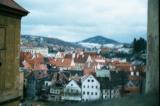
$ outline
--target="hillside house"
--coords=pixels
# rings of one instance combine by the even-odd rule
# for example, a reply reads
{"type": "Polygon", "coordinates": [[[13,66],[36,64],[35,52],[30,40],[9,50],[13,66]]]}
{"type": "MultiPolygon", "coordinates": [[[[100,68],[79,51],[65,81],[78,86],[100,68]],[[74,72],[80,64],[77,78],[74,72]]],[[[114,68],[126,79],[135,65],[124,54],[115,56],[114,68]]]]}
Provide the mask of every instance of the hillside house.
{"type": "Polygon", "coordinates": [[[82,87],[81,85],[82,93],[82,101],[90,101],[99,100],[101,96],[100,85],[100,83],[96,80],[94,76],[92,75],[86,76],[86,75],[81,78],[82,87]]]}
{"type": "Polygon", "coordinates": [[[50,64],[55,65],[57,67],[61,70],[69,70],[75,67],[75,64],[73,59],[67,58],[58,58],[56,59],[50,59],[50,64]]]}
{"type": "Polygon", "coordinates": [[[65,53],[63,52],[57,52],[57,55],[56,53],[55,58],[64,58],[65,57],[65,53]]]}
{"type": "Polygon", "coordinates": [[[55,84],[51,83],[53,84],[51,85],[49,93],[50,93],[48,100],[51,101],[61,101],[62,99],[63,92],[64,86],[63,84],[59,83],[53,83],[55,84]]]}
{"type": "Polygon", "coordinates": [[[48,54],[48,48],[44,48],[36,47],[21,47],[21,52],[29,52],[34,55],[34,54],[38,54],[39,53],[43,55],[44,56],[48,56],[49,52],[48,54]]]}
{"type": "Polygon", "coordinates": [[[75,64],[75,70],[82,70],[83,69],[88,56],[83,54],[84,53],[76,53],[74,57],[73,55],[75,64]]]}
{"type": "Polygon", "coordinates": [[[81,88],[79,84],[80,83],[75,82],[77,81],[71,80],[66,86],[64,89],[64,95],[62,96],[62,100],[78,101],[81,101],[81,88]]]}
{"type": "Polygon", "coordinates": [[[45,80],[48,76],[45,72],[41,70],[36,70],[38,71],[34,71],[30,72],[26,77],[25,75],[26,85],[26,92],[27,98],[32,99],[38,99],[40,96],[42,92],[41,92],[43,89],[42,90],[45,80]]]}

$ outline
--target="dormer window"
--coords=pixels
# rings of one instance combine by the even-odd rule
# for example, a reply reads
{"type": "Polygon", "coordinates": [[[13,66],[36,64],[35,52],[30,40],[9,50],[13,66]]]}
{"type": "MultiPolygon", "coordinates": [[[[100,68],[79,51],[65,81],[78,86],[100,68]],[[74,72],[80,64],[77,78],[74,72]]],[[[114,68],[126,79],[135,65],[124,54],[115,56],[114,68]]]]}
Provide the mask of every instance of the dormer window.
{"type": "Polygon", "coordinates": [[[136,72],[136,76],[139,76],[139,72],[136,72]]]}
{"type": "Polygon", "coordinates": [[[134,72],[132,70],[131,75],[132,76],[134,76],[134,72]]]}

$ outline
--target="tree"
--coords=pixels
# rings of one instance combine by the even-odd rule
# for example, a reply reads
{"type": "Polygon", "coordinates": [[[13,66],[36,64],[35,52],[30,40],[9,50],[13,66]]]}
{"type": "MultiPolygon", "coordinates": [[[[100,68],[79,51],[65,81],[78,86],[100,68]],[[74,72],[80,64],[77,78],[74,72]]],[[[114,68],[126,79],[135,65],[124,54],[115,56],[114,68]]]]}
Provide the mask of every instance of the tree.
{"type": "Polygon", "coordinates": [[[147,41],[141,37],[138,39],[134,38],[132,45],[133,49],[133,53],[135,54],[145,52],[146,50],[147,41]]]}

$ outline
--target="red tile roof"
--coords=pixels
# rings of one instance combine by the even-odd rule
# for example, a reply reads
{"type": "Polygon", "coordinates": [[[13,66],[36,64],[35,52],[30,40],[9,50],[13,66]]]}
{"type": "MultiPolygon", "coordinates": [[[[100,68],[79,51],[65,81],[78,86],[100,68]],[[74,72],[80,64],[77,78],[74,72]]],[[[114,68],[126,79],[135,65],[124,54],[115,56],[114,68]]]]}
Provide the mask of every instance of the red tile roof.
{"type": "Polygon", "coordinates": [[[86,75],[90,75],[93,74],[91,75],[95,74],[95,68],[96,64],[94,63],[86,63],[84,67],[83,74],[86,75]]]}
{"type": "Polygon", "coordinates": [[[25,67],[24,68],[28,69],[37,70],[48,70],[46,65],[44,65],[44,56],[43,56],[39,53],[38,53],[34,55],[33,55],[29,52],[21,52],[20,55],[20,62],[23,64],[21,65],[25,67]]]}
{"type": "Polygon", "coordinates": [[[129,91],[131,93],[137,93],[141,90],[137,87],[127,87],[126,86],[125,91],[129,91]]]}
{"type": "Polygon", "coordinates": [[[47,71],[48,70],[47,66],[43,64],[38,64],[40,65],[34,65],[33,69],[34,71],[38,70],[42,70],[47,71]]]}
{"type": "Polygon", "coordinates": [[[120,64],[115,64],[116,69],[122,71],[131,71],[130,68],[132,68],[132,65],[128,63],[118,63],[120,64]]]}
{"type": "Polygon", "coordinates": [[[72,54],[66,54],[64,58],[67,58],[72,59],[72,54]]]}
{"type": "Polygon", "coordinates": [[[84,52],[84,55],[88,55],[89,56],[90,55],[92,57],[97,57],[98,53],[97,55],[97,52],[84,52]]]}
{"type": "Polygon", "coordinates": [[[57,59],[50,59],[50,64],[56,65],[58,67],[71,67],[71,65],[72,59],[66,58],[63,59],[59,58],[57,59]]]}
{"type": "Polygon", "coordinates": [[[76,54],[74,60],[75,63],[85,63],[88,57],[89,56],[85,55],[76,54]]]}
{"type": "Polygon", "coordinates": [[[25,69],[32,69],[32,67],[27,61],[23,61],[22,64],[25,69]]]}

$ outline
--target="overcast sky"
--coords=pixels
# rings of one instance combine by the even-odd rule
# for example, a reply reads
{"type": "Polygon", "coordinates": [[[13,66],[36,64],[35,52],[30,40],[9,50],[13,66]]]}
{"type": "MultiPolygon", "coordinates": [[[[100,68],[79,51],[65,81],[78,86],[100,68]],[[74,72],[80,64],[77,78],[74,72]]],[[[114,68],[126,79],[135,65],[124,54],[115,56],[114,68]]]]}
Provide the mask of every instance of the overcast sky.
{"type": "Polygon", "coordinates": [[[128,42],[128,43],[132,41],[134,37],[141,37],[146,38],[147,28],[147,0],[16,0],[18,3],[30,12],[27,16],[22,19],[22,29],[21,33],[24,34],[39,35],[57,38],[67,41],[79,41],[89,37],[92,37],[98,35],[102,35],[108,38],[111,38],[118,41],[123,42],[128,42]]]}

